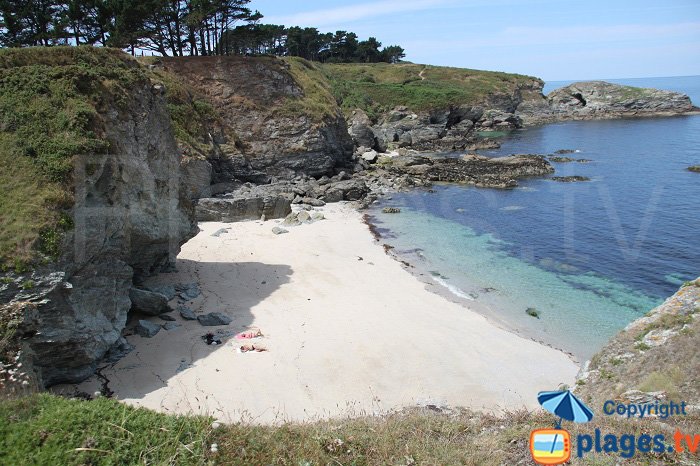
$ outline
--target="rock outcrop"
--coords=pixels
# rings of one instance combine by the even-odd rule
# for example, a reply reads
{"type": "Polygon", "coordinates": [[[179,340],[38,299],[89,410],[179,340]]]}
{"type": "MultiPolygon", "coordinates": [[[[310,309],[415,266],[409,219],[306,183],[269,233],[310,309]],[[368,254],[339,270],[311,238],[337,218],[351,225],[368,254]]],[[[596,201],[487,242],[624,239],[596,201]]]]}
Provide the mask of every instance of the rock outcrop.
{"type": "Polygon", "coordinates": [[[473,184],[477,186],[495,188],[509,188],[517,186],[517,178],[546,175],[555,171],[543,156],[535,155],[514,155],[506,157],[492,158],[470,154],[460,158],[446,157],[400,156],[385,161],[382,168],[394,174],[401,175],[408,175],[426,182],[452,182],[473,184]]]}
{"type": "Polygon", "coordinates": [[[700,366],[700,354],[697,350],[700,345],[700,279],[687,283],[661,305],[630,324],[591,359],[579,376],[577,392],[600,406],[614,394],[618,394],[619,401],[633,402],[637,399],[683,401],[700,409],[700,387],[697,383],[697,371],[700,366]]]}
{"type": "Polygon", "coordinates": [[[546,123],[555,121],[574,120],[612,119],[631,117],[660,116],[674,115],[697,111],[687,95],[670,91],[634,87],[599,81],[590,81],[575,83],[553,91],[547,95],[547,105],[532,100],[520,105],[516,113],[527,125],[546,123]]]}
{"type": "Polygon", "coordinates": [[[297,58],[247,57],[211,57],[162,58],[157,66],[184,82],[208,103],[216,116],[209,120],[209,131],[200,142],[210,148],[205,155],[213,167],[212,183],[228,182],[236,179],[265,184],[275,178],[292,178],[301,174],[311,176],[334,175],[337,167],[347,166],[353,150],[345,121],[327,86],[326,80],[314,64],[297,58]]]}
{"type": "MultiPolygon", "coordinates": [[[[99,97],[97,130],[109,144],[109,154],[76,156],[71,177],[73,185],[73,202],[68,214],[74,225],[61,244],[59,257],[55,262],[38,266],[30,273],[7,272],[0,293],[1,302],[25,303],[23,321],[17,330],[26,366],[34,368],[40,385],[47,386],[64,382],[78,382],[91,375],[99,362],[113,347],[118,353],[125,345],[122,335],[131,305],[129,294],[134,280],[171,267],[181,245],[196,232],[193,208],[180,184],[180,158],[161,86],[154,85],[135,61],[123,54],[123,65],[137,76],[127,92],[110,95],[108,89],[120,89],[108,86],[97,77],[86,74],[81,86],[85,89],[101,89],[104,94],[99,97]]],[[[63,51],[57,49],[55,57],[46,51],[46,65],[54,66],[63,51]]]]}

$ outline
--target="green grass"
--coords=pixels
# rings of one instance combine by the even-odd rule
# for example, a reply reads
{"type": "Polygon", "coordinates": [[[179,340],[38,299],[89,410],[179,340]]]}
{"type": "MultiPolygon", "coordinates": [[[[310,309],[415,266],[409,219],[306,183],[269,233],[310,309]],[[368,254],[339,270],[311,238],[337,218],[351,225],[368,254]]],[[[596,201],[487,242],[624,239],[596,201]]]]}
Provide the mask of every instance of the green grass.
{"type": "Polygon", "coordinates": [[[301,88],[304,97],[298,98],[287,98],[280,111],[281,115],[294,116],[304,115],[311,118],[313,122],[320,122],[328,118],[334,118],[337,113],[337,104],[332,93],[332,89],[318,65],[298,57],[288,57],[283,60],[289,65],[289,72],[294,80],[301,88]]]}
{"type": "Polygon", "coordinates": [[[407,64],[326,64],[321,66],[330,80],[334,96],[347,114],[356,108],[363,109],[371,118],[399,106],[405,106],[415,111],[426,111],[458,105],[475,105],[484,103],[486,99],[496,94],[509,95],[519,86],[533,82],[534,78],[521,75],[498,72],[407,64]]]}
{"type": "MultiPolygon", "coordinates": [[[[540,409],[533,413],[518,411],[498,416],[457,409],[446,415],[419,408],[382,416],[268,426],[241,424],[224,425],[215,429],[208,417],[166,415],[127,406],[103,397],[92,401],[71,400],[41,393],[21,398],[0,400],[0,464],[123,465],[207,465],[211,464],[232,465],[441,465],[454,464],[477,465],[531,464],[528,446],[530,430],[551,427],[554,417],[540,409]],[[215,442],[219,451],[211,452],[211,446],[215,442]]],[[[565,426],[575,436],[580,433],[591,434],[597,426],[603,433],[632,434],[671,432],[677,427],[686,432],[697,432],[700,425],[696,415],[668,419],[670,428],[653,419],[633,420],[598,415],[591,424],[565,426]]],[[[674,460],[693,460],[690,455],[642,454],[626,461],[615,455],[589,453],[584,459],[572,458],[572,465],[673,463],[674,460]]]]}
{"type": "Polygon", "coordinates": [[[104,398],[88,402],[65,399],[45,394],[0,402],[0,463],[10,465],[81,465],[90,464],[113,465],[159,465],[163,464],[184,465],[194,465],[207,464],[208,437],[211,433],[211,419],[203,417],[168,416],[143,409],[135,409],[104,398]]]}
{"type": "Polygon", "coordinates": [[[110,143],[104,138],[100,112],[106,108],[120,108],[126,104],[131,87],[147,78],[143,68],[121,51],[102,48],[78,47],[0,49],[0,110],[2,117],[0,128],[0,162],[3,168],[0,178],[0,216],[3,220],[0,230],[0,265],[6,268],[35,260],[37,250],[50,259],[55,259],[59,252],[63,232],[71,227],[71,220],[65,216],[72,203],[71,183],[72,161],[76,155],[107,153],[110,143]]]}

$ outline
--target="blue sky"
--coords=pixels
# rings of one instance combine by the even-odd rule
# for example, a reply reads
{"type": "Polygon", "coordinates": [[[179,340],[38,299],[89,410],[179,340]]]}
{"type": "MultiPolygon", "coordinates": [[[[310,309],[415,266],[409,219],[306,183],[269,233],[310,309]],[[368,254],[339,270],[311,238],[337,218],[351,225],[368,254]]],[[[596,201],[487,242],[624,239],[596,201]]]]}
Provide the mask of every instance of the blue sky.
{"type": "Polygon", "coordinates": [[[408,51],[406,59],[418,63],[503,71],[534,75],[550,81],[555,80],[700,75],[700,0],[575,1],[559,0],[396,0],[358,1],[306,0],[302,2],[285,0],[252,0],[250,6],[265,15],[263,21],[278,24],[318,27],[323,32],[342,30],[355,31],[362,39],[374,35],[385,45],[400,44],[408,51]]]}

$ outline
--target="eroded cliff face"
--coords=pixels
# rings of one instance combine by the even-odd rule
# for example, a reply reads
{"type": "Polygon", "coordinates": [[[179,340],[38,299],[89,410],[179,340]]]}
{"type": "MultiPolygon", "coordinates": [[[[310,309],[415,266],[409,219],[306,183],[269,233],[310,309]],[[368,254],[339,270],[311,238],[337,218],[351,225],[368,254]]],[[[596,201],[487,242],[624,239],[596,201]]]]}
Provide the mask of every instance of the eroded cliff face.
{"type": "Polygon", "coordinates": [[[491,146],[493,141],[485,141],[478,136],[479,131],[510,130],[522,127],[522,121],[515,111],[525,102],[533,107],[540,106],[549,107],[542,93],[543,82],[537,78],[521,79],[513,83],[504,80],[500,85],[494,86],[492,93],[471,103],[462,103],[456,102],[443,108],[438,108],[427,111],[414,111],[406,106],[398,106],[391,110],[382,114],[373,122],[362,109],[356,109],[348,119],[349,131],[356,146],[383,152],[404,148],[420,151],[458,151],[491,146]]]}
{"type": "Polygon", "coordinates": [[[35,370],[39,385],[46,386],[64,382],[78,382],[91,375],[104,356],[116,356],[129,348],[122,336],[131,306],[129,290],[140,278],[166,269],[172,265],[181,245],[196,232],[192,206],[180,185],[180,156],[172,129],[162,87],[143,76],[127,92],[105,93],[96,104],[97,113],[96,130],[110,145],[108,153],[74,156],[71,186],[74,203],[68,214],[74,224],[62,242],[60,256],[55,262],[38,266],[30,273],[7,272],[0,287],[0,300],[22,310],[23,320],[17,329],[22,357],[35,370]]]}
{"type": "Polygon", "coordinates": [[[205,155],[213,167],[213,184],[237,180],[265,183],[274,178],[292,178],[301,174],[316,177],[335,174],[335,168],[348,166],[352,152],[352,143],[340,110],[327,88],[327,83],[315,65],[300,59],[283,59],[268,57],[191,57],[184,59],[180,58],[162,59],[156,66],[173,75],[189,86],[213,108],[217,117],[212,119],[207,143],[211,146],[205,155]]]}

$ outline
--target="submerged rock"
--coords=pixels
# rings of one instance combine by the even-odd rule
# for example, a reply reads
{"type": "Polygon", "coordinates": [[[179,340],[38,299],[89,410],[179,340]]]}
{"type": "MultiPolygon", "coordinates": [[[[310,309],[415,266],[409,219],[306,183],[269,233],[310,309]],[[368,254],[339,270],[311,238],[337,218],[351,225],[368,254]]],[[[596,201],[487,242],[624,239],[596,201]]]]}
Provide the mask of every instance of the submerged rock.
{"type": "Polygon", "coordinates": [[[590,181],[590,177],[580,176],[564,176],[562,177],[556,176],[549,178],[553,181],[560,182],[583,182],[590,181]]]}
{"type": "MultiPolygon", "coordinates": [[[[506,157],[492,158],[469,153],[461,158],[418,156],[414,155],[394,157],[390,164],[386,164],[385,169],[391,173],[402,175],[409,175],[423,184],[437,181],[467,183],[483,187],[504,188],[509,188],[517,186],[516,178],[531,176],[538,176],[553,173],[554,169],[544,157],[539,155],[514,155],[506,157]]],[[[414,179],[410,181],[415,185],[419,184],[414,179]]]]}

